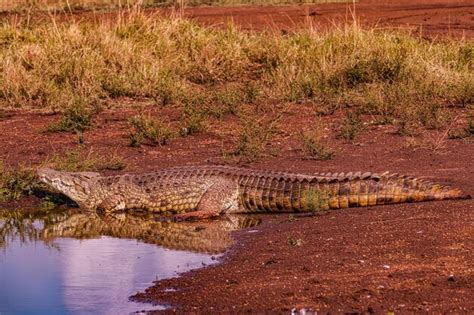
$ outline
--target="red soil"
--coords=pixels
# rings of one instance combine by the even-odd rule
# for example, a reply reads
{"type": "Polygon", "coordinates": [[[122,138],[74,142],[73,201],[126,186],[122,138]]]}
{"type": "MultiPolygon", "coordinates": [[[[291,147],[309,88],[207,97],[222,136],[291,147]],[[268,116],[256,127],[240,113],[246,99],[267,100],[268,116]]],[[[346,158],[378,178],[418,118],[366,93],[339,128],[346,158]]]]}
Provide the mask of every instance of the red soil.
{"type": "Polygon", "coordinates": [[[361,0],[354,5],[350,3],[284,6],[261,6],[239,7],[209,8],[194,8],[186,10],[186,16],[208,25],[224,25],[227,21],[232,21],[244,28],[260,30],[266,28],[275,28],[284,30],[312,25],[318,28],[324,29],[343,22],[352,21],[354,17],[364,25],[372,26],[409,29],[418,34],[430,36],[444,35],[465,36],[470,38],[474,37],[474,2],[467,0],[413,0],[384,1],[374,0],[361,0]]]}

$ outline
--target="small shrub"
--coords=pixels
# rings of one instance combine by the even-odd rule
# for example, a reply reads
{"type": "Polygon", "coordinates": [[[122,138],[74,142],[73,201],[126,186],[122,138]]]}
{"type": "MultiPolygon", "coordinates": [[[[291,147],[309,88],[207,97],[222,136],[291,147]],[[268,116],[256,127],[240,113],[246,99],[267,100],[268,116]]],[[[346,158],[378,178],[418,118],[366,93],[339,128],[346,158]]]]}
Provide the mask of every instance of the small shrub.
{"type": "Polygon", "coordinates": [[[316,119],[315,125],[312,130],[302,132],[300,137],[300,141],[302,146],[303,154],[305,159],[324,160],[328,160],[334,158],[334,151],[324,139],[323,136],[323,131],[321,127],[320,120],[316,119]]]}
{"type": "Polygon", "coordinates": [[[241,131],[239,135],[235,155],[245,158],[248,162],[257,160],[263,156],[272,137],[278,129],[278,125],[282,117],[282,114],[278,114],[270,119],[269,121],[264,121],[264,118],[257,118],[257,114],[249,114],[244,112],[239,114],[239,118],[241,126],[241,131]]]}
{"type": "Polygon", "coordinates": [[[397,128],[397,132],[399,135],[412,137],[419,134],[421,125],[417,111],[418,110],[415,105],[410,105],[403,108],[398,109],[396,114],[393,114],[397,117],[394,123],[397,128]]]}
{"type": "Polygon", "coordinates": [[[142,115],[138,115],[129,119],[129,124],[131,128],[129,135],[130,143],[131,146],[138,146],[142,143],[144,139],[149,139],[152,145],[157,145],[161,146],[166,145],[171,138],[172,138],[173,134],[169,126],[164,124],[161,120],[158,119],[146,118],[142,115]]]}
{"type": "Polygon", "coordinates": [[[463,139],[467,138],[472,137],[474,136],[474,122],[473,120],[469,120],[466,125],[463,129],[459,131],[455,131],[449,134],[449,138],[452,139],[463,139]]]}
{"type": "Polygon", "coordinates": [[[243,102],[249,104],[253,104],[257,102],[262,93],[262,92],[257,83],[253,82],[249,81],[251,82],[246,82],[244,83],[243,92],[243,102]]]}
{"type": "Polygon", "coordinates": [[[95,113],[91,110],[87,109],[82,106],[76,106],[72,107],[69,107],[62,115],[59,122],[50,124],[46,130],[50,132],[72,132],[81,133],[88,129],[92,126],[92,119],[95,113]]]}
{"type": "Polygon", "coordinates": [[[435,103],[436,104],[429,104],[424,106],[420,106],[419,112],[418,113],[420,122],[428,129],[439,129],[447,125],[451,120],[451,115],[449,111],[444,107],[440,105],[435,103]]]}
{"type": "Polygon", "coordinates": [[[355,113],[348,111],[346,114],[345,118],[342,123],[341,127],[340,127],[338,136],[344,139],[349,141],[353,141],[356,137],[357,135],[361,133],[364,128],[363,122],[361,118],[359,113],[355,113]]]}
{"type": "Polygon", "coordinates": [[[469,120],[464,130],[466,135],[469,136],[474,136],[474,122],[473,120],[469,120]]]}
{"type": "Polygon", "coordinates": [[[180,132],[181,136],[185,136],[193,134],[204,131],[207,127],[207,123],[205,109],[207,102],[205,96],[201,95],[198,95],[185,99],[184,104],[184,109],[182,113],[181,118],[182,126],[180,132]]]}
{"type": "Polygon", "coordinates": [[[419,134],[418,125],[418,124],[415,120],[411,119],[403,120],[405,119],[400,119],[395,122],[395,124],[397,127],[397,132],[399,135],[412,137],[419,134]]]}
{"type": "Polygon", "coordinates": [[[0,201],[5,201],[16,200],[25,195],[30,195],[34,193],[40,186],[40,184],[36,177],[35,173],[33,169],[20,166],[19,168],[15,170],[6,168],[1,160],[0,163],[0,201]]]}

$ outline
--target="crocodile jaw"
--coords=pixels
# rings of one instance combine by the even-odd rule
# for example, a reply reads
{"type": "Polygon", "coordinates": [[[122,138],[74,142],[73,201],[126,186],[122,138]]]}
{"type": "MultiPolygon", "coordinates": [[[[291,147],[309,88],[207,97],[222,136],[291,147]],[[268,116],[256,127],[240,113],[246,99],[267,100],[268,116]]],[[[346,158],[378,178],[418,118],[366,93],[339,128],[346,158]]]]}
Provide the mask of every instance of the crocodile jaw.
{"type": "Polygon", "coordinates": [[[89,172],[61,172],[47,168],[37,170],[38,176],[40,180],[55,190],[65,195],[77,203],[81,207],[92,208],[94,202],[91,198],[91,191],[100,175],[99,173],[89,172]]]}

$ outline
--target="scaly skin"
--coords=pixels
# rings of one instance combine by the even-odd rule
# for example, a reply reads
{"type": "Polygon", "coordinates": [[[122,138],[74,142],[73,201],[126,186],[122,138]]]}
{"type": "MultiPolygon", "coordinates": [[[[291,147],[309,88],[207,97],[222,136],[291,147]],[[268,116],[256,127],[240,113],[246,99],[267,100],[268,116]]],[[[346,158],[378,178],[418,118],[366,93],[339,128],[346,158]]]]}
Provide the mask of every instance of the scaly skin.
{"type": "Polygon", "coordinates": [[[193,167],[177,167],[141,175],[101,176],[97,173],[83,172],[73,173],[42,169],[38,171],[40,179],[78,203],[83,209],[110,211],[133,209],[141,209],[154,212],[169,212],[176,213],[185,218],[189,216],[198,217],[207,217],[223,213],[288,212],[312,212],[321,210],[412,202],[452,199],[471,198],[459,189],[432,183],[428,181],[395,174],[384,173],[380,175],[368,173],[326,174],[306,175],[290,173],[266,171],[224,166],[195,166],[193,167]]]}

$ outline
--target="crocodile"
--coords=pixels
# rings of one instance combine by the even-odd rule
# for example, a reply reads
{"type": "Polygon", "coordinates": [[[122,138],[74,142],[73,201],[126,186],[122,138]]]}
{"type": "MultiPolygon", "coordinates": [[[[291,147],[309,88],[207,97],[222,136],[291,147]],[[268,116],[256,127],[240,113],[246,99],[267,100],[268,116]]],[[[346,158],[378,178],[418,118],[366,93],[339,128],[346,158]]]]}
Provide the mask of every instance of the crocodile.
{"type": "Polygon", "coordinates": [[[173,213],[177,219],[198,218],[207,218],[224,213],[293,212],[316,212],[322,210],[413,202],[453,199],[467,199],[471,197],[459,189],[435,183],[424,179],[385,172],[381,174],[367,172],[343,173],[319,173],[310,175],[224,166],[184,166],[160,170],[147,174],[103,176],[95,172],[70,172],[58,171],[46,168],[37,170],[40,180],[77,203],[81,208],[91,211],[109,212],[135,209],[139,209],[152,212],[173,213]]]}

